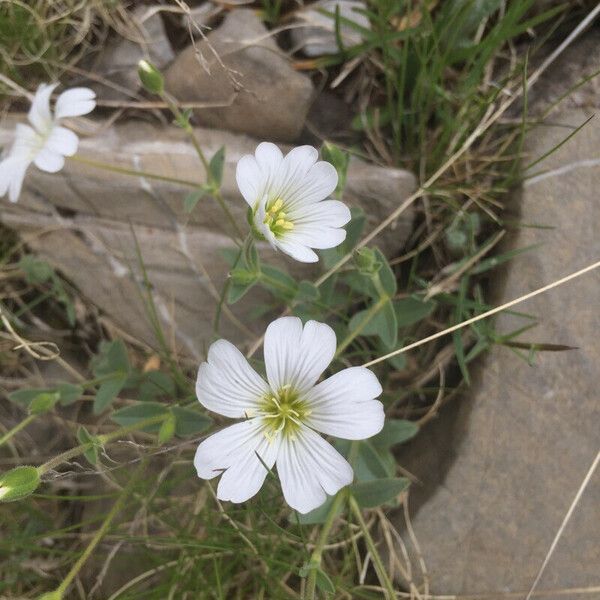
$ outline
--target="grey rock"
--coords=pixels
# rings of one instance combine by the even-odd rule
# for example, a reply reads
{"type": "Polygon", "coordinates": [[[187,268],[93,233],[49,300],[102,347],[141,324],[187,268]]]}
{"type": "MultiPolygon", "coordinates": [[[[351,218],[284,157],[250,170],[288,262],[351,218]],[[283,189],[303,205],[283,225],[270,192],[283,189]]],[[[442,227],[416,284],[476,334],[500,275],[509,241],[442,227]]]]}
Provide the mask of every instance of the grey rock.
{"type": "MultiPolygon", "coordinates": [[[[600,352],[600,273],[596,271],[529,301],[517,309],[540,318],[540,325],[520,337],[524,341],[571,345],[578,350],[537,353],[533,367],[504,347],[494,347],[480,364],[470,390],[441,413],[400,456],[398,461],[422,481],[413,488],[413,526],[429,571],[432,593],[458,595],[518,592],[525,597],[600,446],[600,405],[597,382],[600,352]]],[[[503,270],[495,274],[495,305],[513,299],[597,261],[600,257],[600,207],[597,191],[600,187],[600,124],[593,119],[582,131],[535,167],[538,174],[525,181],[514,208],[522,225],[507,243],[504,250],[544,244],[518,256],[503,270]]],[[[600,555],[600,471],[596,472],[577,506],[538,585],[536,598],[555,598],[544,590],[597,585],[600,555]]],[[[576,108],[582,98],[600,105],[591,86],[583,86],[576,97],[552,115],[551,124],[542,125],[527,134],[526,149],[532,159],[546,154],[592,114],[592,108],[576,108]]],[[[599,51],[587,38],[580,49],[569,54],[587,57],[569,66],[577,75],[560,81],[567,66],[559,62],[545,86],[558,98],[572,79],[580,79],[593,64],[587,58],[590,51],[599,51]]],[[[503,314],[497,321],[497,331],[508,333],[525,324],[523,319],[503,314]]]]}
{"type": "MultiPolygon", "coordinates": [[[[70,159],[64,170],[56,174],[46,174],[32,167],[26,176],[24,192],[16,205],[0,200],[0,216],[3,222],[19,231],[26,242],[59,269],[125,332],[153,345],[157,343],[143,296],[143,280],[136,248],[137,243],[152,286],[152,295],[167,337],[182,355],[195,359],[200,357],[210,341],[216,301],[228,269],[220,250],[235,247],[227,236],[227,223],[215,202],[206,196],[189,216],[183,211],[183,200],[189,191],[178,184],[104,171],[70,159]]],[[[204,175],[200,163],[184,133],[177,128],[129,122],[81,140],[79,155],[118,166],[202,183],[204,175]]],[[[368,214],[368,228],[376,225],[415,189],[415,177],[406,171],[382,168],[354,159],[350,164],[345,199],[349,205],[362,206],[368,214]]],[[[222,189],[224,200],[244,228],[247,208],[235,184],[235,166],[241,156],[253,152],[258,142],[252,138],[214,130],[197,129],[196,134],[209,157],[224,145],[226,156],[222,189]]],[[[240,343],[249,342],[264,331],[265,321],[252,320],[247,314],[263,297],[258,290],[251,290],[250,294],[223,315],[221,334],[240,343]]],[[[408,211],[377,240],[388,254],[400,250],[410,233],[414,212],[408,211]]],[[[282,266],[298,277],[314,277],[314,268],[302,266],[262,245],[260,251],[265,261],[282,266]]],[[[0,145],[10,141],[14,127],[15,118],[5,123],[0,131],[0,145]]]]}
{"type": "MultiPolygon", "coordinates": [[[[302,50],[305,55],[311,57],[329,54],[335,54],[340,51],[335,31],[335,19],[320,12],[322,10],[334,15],[339,6],[339,13],[342,18],[347,19],[366,29],[370,28],[369,18],[359,11],[368,9],[366,4],[359,0],[320,0],[296,12],[296,17],[299,25],[290,30],[291,39],[294,49],[302,50]]],[[[340,28],[340,38],[345,49],[360,44],[363,40],[361,33],[346,23],[341,23],[340,28]]]]}
{"type": "Polygon", "coordinates": [[[219,28],[209,33],[206,40],[189,47],[181,53],[165,73],[166,89],[181,101],[203,103],[206,107],[194,109],[194,114],[200,124],[249,134],[261,138],[292,142],[299,136],[313,97],[313,85],[308,77],[295,71],[254,11],[246,9],[231,11],[219,28]]]}
{"type": "Polygon", "coordinates": [[[164,27],[160,14],[153,8],[145,6],[138,6],[131,14],[131,19],[135,26],[131,40],[120,36],[115,40],[105,44],[100,52],[89,67],[90,71],[114,83],[115,87],[93,82],[89,84],[97,93],[99,98],[106,100],[116,100],[129,99],[140,87],[137,71],[138,62],[142,59],[150,60],[159,70],[165,68],[175,57],[169,41],[166,35],[164,27]],[[129,95],[119,87],[128,90],[129,95]]]}

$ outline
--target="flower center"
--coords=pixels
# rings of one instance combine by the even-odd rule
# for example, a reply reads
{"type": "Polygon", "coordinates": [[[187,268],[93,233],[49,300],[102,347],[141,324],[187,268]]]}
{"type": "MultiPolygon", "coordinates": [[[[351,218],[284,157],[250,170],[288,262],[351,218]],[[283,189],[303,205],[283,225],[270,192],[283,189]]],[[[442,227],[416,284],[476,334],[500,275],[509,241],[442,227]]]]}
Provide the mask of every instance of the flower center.
{"type": "Polygon", "coordinates": [[[265,396],[259,409],[265,425],[264,435],[271,441],[279,431],[293,439],[295,433],[300,427],[305,418],[309,416],[310,412],[305,401],[300,398],[298,393],[288,384],[279,389],[277,393],[270,393],[265,396]]]}
{"type": "Polygon", "coordinates": [[[284,233],[294,228],[294,224],[290,221],[286,219],[286,213],[282,210],[284,206],[283,200],[281,198],[277,198],[267,209],[264,219],[264,222],[275,236],[279,237],[284,233]]]}

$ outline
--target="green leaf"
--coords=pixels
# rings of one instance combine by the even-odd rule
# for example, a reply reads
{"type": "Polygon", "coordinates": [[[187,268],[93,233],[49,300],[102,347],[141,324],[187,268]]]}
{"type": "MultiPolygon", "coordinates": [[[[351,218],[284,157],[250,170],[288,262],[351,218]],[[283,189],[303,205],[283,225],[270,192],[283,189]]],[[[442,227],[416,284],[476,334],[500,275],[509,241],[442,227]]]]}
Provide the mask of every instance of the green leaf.
{"type": "Polygon", "coordinates": [[[210,427],[213,421],[207,416],[195,410],[178,406],[174,406],[171,410],[176,420],[175,434],[182,437],[184,436],[193,435],[204,431],[210,427]]]}
{"type": "Polygon", "coordinates": [[[233,304],[243,297],[260,279],[260,273],[241,268],[236,268],[231,271],[231,282],[228,289],[227,296],[227,300],[228,304],[233,304]]]}
{"type": "Polygon", "coordinates": [[[37,395],[30,403],[29,408],[30,413],[38,415],[47,412],[53,408],[60,398],[60,394],[56,392],[45,392],[37,395]]]}
{"type": "Polygon", "coordinates": [[[191,213],[200,200],[207,194],[206,188],[202,187],[189,193],[184,199],[183,205],[186,213],[191,213]]]}
{"type": "MultiPolygon", "coordinates": [[[[358,442],[358,451],[354,459],[353,465],[355,476],[357,481],[367,481],[384,478],[394,477],[396,464],[393,456],[389,450],[375,448],[369,439],[358,442]]],[[[342,455],[348,458],[351,444],[348,440],[336,440],[335,446],[342,455]]]]}
{"type": "Polygon", "coordinates": [[[32,284],[39,284],[44,283],[51,279],[54,275],[54,271],[48,263],[31,255],[25,255],[19,261],[18,266],[24,273],[28,282],[32,284]]]}
{"type": "Polygon", "coordinates": [[[333,583],[327,574],[321,569],[317,567],[316,572],[316,584],[318,588],[322,591],[326,593],[335,593],[335,587],[333,583]]]}
{"type": "Polygon", "coordinates": [[[30,495],[36,490],[40,483],[40,476],[37,468],[30,466],[20,466],[0,475],[0,502],[8,502],[20,500],[30,495]]]}
{"type": "Polygon", "coordinates": [[[210,161],[209,166],[209,170],[212,181],[214,183],[220,188],[222,182],[223,174],[223,170],[225,158],[225,147],[223,146],[214,154],[210,161]]]}
{"type": "Polygon", "coordinates": [[[369,481],[358,482],[350,486],[350,492],[361,507],[366,508],[373,508],[394,500],[397,495],[408,488],[410,481],[406,478],[386,478],[382,479],[377,479],[369,481]]]}
{"type": "Polygon", "coordinates": [[[337,146],[329,142],[325,142],[321,148],[321,155],[324,161],[331,163],[336,169],[338,176],[338,183],[335,190],[337,197],[341,197],[343,191],[345,187],[347,178],[347,174],[350,157],[349,153],[337,146]]]}
{"type": "Polygon", "coordinates": [[[360,329],[359,335],[368,336],[378,336],[387,348],[393,348],[397,342],[397,333],[398,329],[396,321],[396,315],[392,303],[388,299],[377,312],[369,318],[369,314],[372,308],[360,311],[353,316],[349,323],[348,327],[351,331],[355,332],[360,329]]]}
{"type": "Polygon", "coordinates": [[[143,374],[139,388],[139,399],[143,401],[150,401],[162,396],[166,396],[170,398],[174,397],[176,393],[176,387],[172,378],[166,373],[154,370],[143,374]]]}
{"type": "Polygon", "coordinates": [[[316,573],[315,581],[320,590],[326,593],[335,593],[335,588],[331,580],[320,568],[317,564],[309,562],[303,564],[298,573],[300,577],[305,578],[309,576],[310,572],[314,570],[316,573]]]}
{"type": "MultiPolygon", "coordinates": [[[[396,370],[401,371],[406,369],[407,363],[407,359],[405,354],[398,354],[394,356],[389,358],[388,358],[386,362],[394,367],[396,370]]],[[[385,352],[381,352],[382,355],[385,352]]]]}
{"type": "Polygon", "coordinates": [[[345,225],[346,237],[342,244],[332,249],[320,250],[319,253],[323,260],[324,267],[328,269],[332,267],[346,254],[352,251],[360,239],[366,222],[364,211],[360,208],[351,208],[351,219],[349,223],[345,225]]]}
{"type": "Polygon", "coordinates": [[[158,439],[159,443],[163,444],[172,439],[175,434],[176,422],[175,416],[171,413],[167,419],[162,423],[159,429],[158,435],[158,439]]]}
{"type": "Polygon", "coordinates": [[[84,426],[80,426],[77,432],[77,438],[81,444],[93,444],[84,452],[84,456],[88,461],[91,465],[96,465],[98,461],[98,449],[101,445],[95,436],[89,433],[89,432],[84,426]]]}
{"type": "Polygon", "coordinates": [[[298,287],[295,280],[282,270],[268,265],[263,265],[262,268],[261,282],[263,286],[273,293],[277,297],[286,300],[291,300],[296,296],[298,287]]]}
{"type": "Polygon", "coordinates": [[[397,282],[393,271],[386,258],[378,248],[375,248],[375,255],[381,265],[381,267],[378,272],[380,281],[383,288],[389,298],[393,298],[397,291],[397,282]]]}
{"type": "Polygon", "coordinates": [[[94,359],[92,364],[93,372],[96,377],[102,377],[116,373],[129,373],[130,369],[130,365],[126,349],[124,343],[120,340],[116,340],[109,342],[102,342],[100,346],[100,350],[98,354],[94,359]]]}
{"type": "Polygon", "coordinates": [[[56,386],[56,391],[59,393],[60,397],[59,401],[61,405],[66,406],[71,404],[75,402],[82,396],[84,392],[84,388],[82,386],[69,383],[63,383],[56,386]]]}
{"type": "MultiPolygon", "coordinates": [[[[123,408],[116,411],[111,415],[112,420],[122,426],[128,426],[133,425],[143,420],[164,415],[168,413],[168,407],[162,404],[155,402],[141,402],[134,405],[123,408]]],[[[159,430],[161,425],[159,422],[144,428],[144,431],[151,432],[159,430]]]]}
{"type": "Polygon", "coordinates": [[[395,419],[386,419],[383,430],[378,434],[369,440],[376,449],[382,448],[386,449],[394,445],[408,441],[418,433],[419,429],[417,424],[407,420],[395,419]]]}
{"type": "Polygon", "coordinates": [[[20,405],[28,408],[34,399],[40,395],[43,394],[51,393],[53,390],[49,388],[33,388],[29,389],[24,389],[15,391],[8,394],[8,398],[13,402],[20,405]]]}
{"type": "Polygon", "coordinates": [[[309,281],[303,280],[298,285],[298,289],[295,298],[295,302],[313,302],[319,299],[320,293],[319,288],[309,281]]]}
{"type": "MultiPolygon", "coordinates": [[[[292,513],[289,518],[290,522],[295,523],[297,514],[297,521],[303,525],[323,524],[326,520],[334,500],[334,496],[328,496],[326,501],[322,505],[311,511],[305,514],[297,513],[296,514],[292,513]]],[[[343,507],[339,506],[336,516],[342,513],[343,507]]]]}
{"type": "Polygon", "coordinates": [[[112,402],[124,387],[127,379],[125,375],[117,374],[116,376],[101,383],[96,394],[93,405],[93,412],[97,415],[104,411],[112,402]]]}
{"type": "Polygon", "coordinates": [[[422,320],[431,314],[437,304],[431,300],[425,301],[416,297],[408,297],[400,299],[394,301],[394,307],[396,314],[398,326],[401,328],[409,326],[422,320]]]}

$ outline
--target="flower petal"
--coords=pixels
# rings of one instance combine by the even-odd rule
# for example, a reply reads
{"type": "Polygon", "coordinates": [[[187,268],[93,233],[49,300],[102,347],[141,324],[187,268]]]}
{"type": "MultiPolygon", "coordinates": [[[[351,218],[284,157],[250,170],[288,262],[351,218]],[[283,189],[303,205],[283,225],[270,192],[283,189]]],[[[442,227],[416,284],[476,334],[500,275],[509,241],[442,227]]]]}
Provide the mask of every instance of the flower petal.
{"type": "Polygon", "coordinates": [[[96,95],[94,91],[88,88],[82,87],[78,87],[66,90],[59,95],[56,102],[55,111],[55,118],[58,119],[66,117],[72,117],[84,115],[93,111],[96,105],[96,95]]]}
{"type": "Polygon", "coordinates": [[[244,155],[238,162],[236,168],[236,181],[241,194],[252,209],[255,209],[257,203],[262,197],[265,180],[254,156],[250,155],[244,155]]]}
{"type": "Polygon", "coordinates": [[[251,417],[259,399],[269,392],[269,387],[264,381],[252,368],[239,350],[232,344],[225,340],[218,340],[211,345],[208,353],[207,362],[201,364],[199,368],[196,385],[196,392],[199,402],[208,409],[219,414],[233,418],[251,417]]]}
{"type": "Polygon", "coordinates": [[[255,151],[255,159],[259,167],[264,174],[270,176],[275,174],[279,168],[283,159],[283,155],[280,149],[275,144],[268,142],[261,142],[257,147],[255,151]]]}
{"type": "Polygon", "coordinates": [[[273,440],[267,439],[261,431],[253,440],[252,444],[248,444],[246,453],[239,457],[239,461],[232,465],[222,476],[217,489],[217,498],[237,503],[243,502],[254,496],[261,488],[269,470],[273,468],[280,446],[280,436],[273,440]]]}
{"type": "Polygon", "coordinates": [[[10,156],[17,157],[31,161],[39,149],[41,139],[38,133],[31,127],[25,124],[19,123],[16,126],[14,143],[10,151],[10,156]]]}
{"type": "Polygon", "coordinates": [[[346,230],[342,228],[333,228],[322,225],[320,226],[301,226],[289,232],[281,242],[306,247],[320,249],[326,249],[336,247],[344,241],[346,237],[346,230]]]}
{"type": "Polygon", "coordinates": [[[56,152],[55,152],[46,146],[38,152],[33,161],[38,168],[46,172],[55,173],[61,170],[64,165],[64,156],[56,152]]]}
{"type": "Polygon", "coordinates": [[[287,201],[297,190],[305,185],[305,180],[310,169],[316,162],[318,158],[318,151],[314,147],[307,145],[303,145],[292,149],[283,159],[270,186],[269,193],[269,199],[282,198],[287,206],[287,201]]]}
{"type": "Polygon", "coordinates": [[[28,113],[28,119],[38,133],[46,134],[52,125],[53,121],[50,109],[50,98],[53,91],[57,87],[58,83],[53,84],[41,84],[36,91],[32,104],[28,113]]]}
{"type": "Polygon", "coordinates": [[[296,391],[304,393],[313,387],[319,377],[331,362],[336,351],[336,337],[332,328],[325,324],[314,321],[308,321],[303,329],[301,320],[297,317],[283,317],[274,321],[267,327],[264,344],[264,350],[267,378],[273,391],[278,391],[282,386],[290,384],[296,391]]]}
{"type": "Polygon", "coordinates": [[[236,502],[243,502],[257,493],[262,485],[268,472],[261,460],[271,469],[274,464],[279,445],[279,440],[269,442],[263,432],[263,426],[259,419],[251,419],[228,427],[210,436],[200,444],[195,454],[194,463],[198,476],[204,479],[211,479],[223,473],[217,492],[218,499],[236,502]]]}
{"type": "Polygon", "coordinates": [[[342,227],[348,223],[351,219],[351,213],[348,207],[342,202],[335,200],[325,200],[313,204],[305,205],[298,205],[288,212],[287,218],[293,222],[295,227],[304,226],[317,226],[325,224],[329,227],[334,228],[342,227]]]}
{"type": "Polygon", "coordinates": [[[64,156],[73,156],[77,150],[79,141],[77,135],[70,130],[64,127],[55,125],[52,130],[51,134],[48,138],[44,147],[51,151],[64,156]]]}
{"type": "Polygon", "coordinates": [[[283,160],[283,156],[280,150],[275,144],[268,142],[262,142],[257,147],[254,155],[245,155],[238,162],[236,169],[236,181],[243,197],[253,210],[257,210],[257,203],[268,200],[267,191],[272,185],[280,169],[283,160]]]}
{"type": "Polygon", "coordinates": [[[311,412],[306,422],[307,425],[323,433],[345,439],[356,440],[364,439],[375,435],[383,428],[384,420],[384,412],[382,403],[374,399],[382,393],[382,388],[375,374],[367,368],[361,367],[351,367],[338,372],[317,385],[306,394],[306,400],[310,405],[311,412]]]}
{"type": "Polygon", "coordinates": [[[273,245],[299,262],[308,263],[318,262],[319,258],[317,254],[303,243],[294,239],[290,239],[289,234],[279,239],[275,238],[274,239],[273,245]]]}
{"type": "Polygon", "coordinates": [[[301,205],[313,204],[322,200],[328,197],[335,191],[338,181],[338,177],[336,169],[330,163],[323,161],[318,161],[307,172],[299,184],[289,191],[285,198],[285,205],[288,212],[301,205]]]}
{"type": "Polygon", "coordinates": [[[30,163],[30,161],[17,156],[10,155],[0,162],[0,197],[4,196],[8,191],[10,201],[14,203],[18,200],[22,186],[26,170],[30,163]]]}
{"type": "Polygon", "coordinates": [[[276,463],[278,472],[286,502],[293,508],[303,514],[310,512],[325,502],[328,495],[334,495],[343,487],[353,482],[353,472],[351,466],[333,447],[316,433],[307,427],[303,427],[296,433],[295,440],[288,437],[282,439],[276,463]]]}

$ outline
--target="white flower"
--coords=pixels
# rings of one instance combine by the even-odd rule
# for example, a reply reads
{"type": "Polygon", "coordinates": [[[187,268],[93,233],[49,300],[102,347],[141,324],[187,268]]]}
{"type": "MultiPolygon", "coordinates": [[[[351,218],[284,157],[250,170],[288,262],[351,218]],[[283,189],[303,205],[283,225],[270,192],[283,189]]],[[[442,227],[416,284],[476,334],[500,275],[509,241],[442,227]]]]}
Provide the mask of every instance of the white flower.
{"type": "Polygon", "coordinates": [[[7,155],[0,163],[0,197],[4,196],[8,190],[10,202],[17,202],[20,193],[26,170],[32,162],[41,170],[51,173],[57,172],[64,166],[64,157],[74,155],[78,146],[78,138],[75,133],[59,124],[61,118],[80,116],[91,112],[95,106],[95,93],[90,89],[81,87],[67,90],[58,95],[53,115],[50,108],[50,96],[58,84],[41,84],[37,90],[28,114],[28,119],[31,125],[17,124],[14,143],[7,155]]]}
{"type": "Polygon", "coordinates": [[[350,211],[341,201],[325,200],[336,189],[338,178],[335,168],[328,162],[318,161],[318,151],[310,146],[295,147],[284,157],[278,147],[271,143],[264,142],[258,145],[254,155],[245,155],[237,163],[236,178],[241,194],[252,209],[255,228],[275,249],[279,249],[300,262],[318,262],[318,256],[311,248],[321,249],[332,248],[338,245],[345,239],[346,233],[343,227],[351,218],[350,211]]]}
{"type": "Polygon", "coordinates": [[[193,461],[200,478],[209,479],[222,474],[217,491],[218,498],[238,503],[246,501],[260,490],[269,469],[276,465],[286,502],[300,513],[306,513],[321,505],[325,499],[353,481],[353,471],[348,462],[328,443],[317,432],[352,440],[364,439],[374,435],[382,429],[384,421],[383,405],[376,399],[383,390],[375,374],[364,367],[348,367],[316,385],[317,380],[333,359],[336,349],[336,335],[328,325],[309,320],[304,327],[298,317],[282,317],[269,324],[265,335],[264,352],[268,384],[255,372],[241,353],[227,340],[219,340],[210,346],[207,362],[200,365],[196,387],[198,399],[204,407],[227,417],[245,419],[216,433],[201,443],[193,461]]]}

